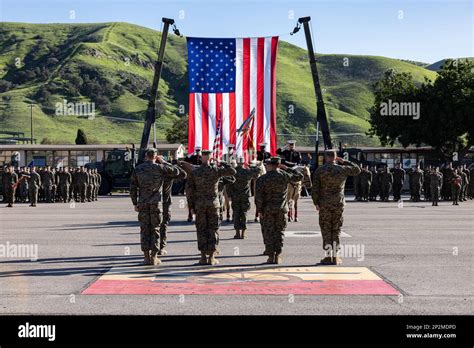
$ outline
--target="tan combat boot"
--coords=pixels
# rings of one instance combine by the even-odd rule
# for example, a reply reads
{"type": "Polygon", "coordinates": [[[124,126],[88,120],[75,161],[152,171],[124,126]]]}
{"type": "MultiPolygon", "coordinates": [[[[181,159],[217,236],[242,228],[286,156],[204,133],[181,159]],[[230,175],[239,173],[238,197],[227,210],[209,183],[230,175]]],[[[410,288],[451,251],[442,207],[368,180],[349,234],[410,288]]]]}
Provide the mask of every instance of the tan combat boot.
{"type": "Polygon", "coordinates": [[[247,235],[246,234],[247,230],[245,229],[244,228],[241,232],[241,239],[247,239],[247,235]]]}
{"type": "Polygon", "coordinates": [[[201,257],[198,263],[200,265],[206,265],[207,263],[207,256],[205,252],[201,252],[201,257]]]}
{"type": "Polygon", "coordinates": [[[149,251],[144,251],[144,265],[149,265],[151,264],[150,253],[149,251]]]}
{"type": "Polygon", "coordinates": [[[334,257],[332,258],[333,264],[334,265],[341,265],[342,263],[342,258],[340,257],[334,257]]]}
{"type": "Polygon", "coordinates": [[[167,252],[165,248],[163,248],[158,251],[158,255],[163,255],[161,256],[167,255],[167,252]]]}
{"type": "Polygon", "coordinates": [[[271,252],[268,252],[268,258],[266,262],[268,264],[274,264],[275,262],[275,253],[271,252]]]}
{"type": "Polygon", "coordinates": [[[334,264],[332,258],[328,256],[321,259],[320,264],[325,265],[332,265],[334,264]]]}
{"type": "Polygon", "coordinates": [[[236,232],[235,236],[234,234],[234,239],[241,239],[240,230],[237,229],[236,232]]]}
{"type": "Polygon", "coordinates": [[[274,258],[274,264],[281,264],[282,262],[282,260],[281,253],[275,253],[274,258]]]}
{"type": "Polygon", "coordinates": [[[157,265],[161,264],[161,260],[159,259],[157,254],[159,253],[156,251],[152,251],[151,254],[150,259],[151,257],[151,264],[153,265],[157,265]]]}
{"type": "Polygon", "coordinates": [[[210,265],[215,265],[219,264],[219,262],[215,257],[215,251],[213,251],[209,254],[208,263],[210,265]]]}

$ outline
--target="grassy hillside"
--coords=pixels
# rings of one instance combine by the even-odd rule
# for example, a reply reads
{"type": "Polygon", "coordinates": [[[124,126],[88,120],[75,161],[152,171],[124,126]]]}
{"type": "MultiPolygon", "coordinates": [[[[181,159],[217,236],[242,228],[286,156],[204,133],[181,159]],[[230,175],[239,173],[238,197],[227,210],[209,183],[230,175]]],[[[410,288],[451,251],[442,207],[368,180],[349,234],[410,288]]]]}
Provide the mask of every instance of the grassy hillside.
{"type": "MultiPolygon", "coordinates": [[[[0,127],[4,130],[29,132],[29,103],[35,103],[34,112],[35,136],[40,141],[47,137],[48,141],[70,143],[74,141],[77,128],[83,128],[91,141],[99,143],[139,141],[143,124],[108,118],[115,117],[136,120],[143,120],[153,73],[153,67],[160,40],[160,32],[128,23],[74,24],[44,24],[2,23],[0,30],[0,75],[3,80],[0,86],[0,127]],[[64,99],[71,101],[94,101],[98,110],[93,120],[76,116],[55,116],[55,103],[64,99]]],[[[383,57],[336,55],[318,55],[318,66],[331,129],[335,132],[365,132],[368,128],[368,110],[374,101],[370,85],[388,69],[411,72],[417,82],[422,82],[425,76],[434,80],[436,73],[412,63],[383,57]]],[[[281,41],[277,65],[277,125],[279,133],[304,134],[315,134],[316,105],[306,50],[281,41]],[[294,113],[289,113],[290,104],[294,109],[294,113]]],[[[178,112],[182,104],[187,109],[186,39],[171,35],[167,45],[162,77],[159,88],[160,96],[158,130],[159,137],[164,139],[164,131],[183,115],[178,112]]],[[[366,139],[365,144],[374,144],[376,140],[366,139]]]]}
{"type": "MultiPolygon", "coordinates": [[[[447,59],[443,59],[441,60],[436,62],[429,65],[425,66],[426,69],[433,71],[437,71],[441,69],[444,64],[446,60],[447,59]]],[[[458,58],[458,60],[467,61],[474,61],[474,57],[467,57],[463,58],[458,58]]]]}

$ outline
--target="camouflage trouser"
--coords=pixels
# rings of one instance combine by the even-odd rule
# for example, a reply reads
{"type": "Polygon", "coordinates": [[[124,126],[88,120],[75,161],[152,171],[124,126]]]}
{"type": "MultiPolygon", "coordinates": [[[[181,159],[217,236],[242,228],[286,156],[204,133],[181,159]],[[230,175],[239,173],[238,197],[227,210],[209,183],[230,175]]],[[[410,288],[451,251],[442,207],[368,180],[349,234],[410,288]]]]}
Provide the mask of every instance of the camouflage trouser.
{"type": "Polygon", "coordinates": [[[401,199],[401,195],[402,185],[398,184],[393,184],[393,192],[394,200],[398,200],[397,201],[401,199]]]}
{"type": "Polygon", "coordinates": [[[83,202],[85,202],[87,193],[87,185],[86,183],[82,183],[77,185],[77,188],[79,192],[80,201],[83,202]]]}
{"type": "Polygon", "coordinates": [[[94,185],[89,185],[91,184],[87,185],[86,194],[86,198],[88,201],[92,200],[93,197],[92,197],[94,185]]]}
{"type": "Polygon", "coordinates": [[[336,251],[339,249],[341,228],[343,224],[343,215],[344,207],[342,204],[337,206],[331,205],[321,205],[319,213],[319,223],[321,231],[323,242],[323,249],[327,250],[335,247],[336,251]]]}
{"type": "Polygon", "coordinates": [[[423,191],[425,199],[426,200],[431,200],[431,188],[430,184],[427,179],[423,184],[423,191]]]}
{"type": "Polygon", "coordinates": [[[431,186],[430,189],[430,197],[432,202],[434,203],[438,203],[439,201],[440,188],[437,186],[431,186]]]}
{"type": "Polygon", "coordinates": [[[53,191],[53,186],[44,186],[44,200],[47,202],[52,202],[54,200],[53,191]]]}
{"type": "Polygon", "coordinates": [[[30,204],[37,204],[38,200],[38,191],[39,191],[37,187],[33,187],[31,186],[30,185],[28,195],[29,193],[29,198],[30,204]]]}
{"type": "Polygon", "coordinates": [[[153,251],[158,251],[160,247],[160,236],[159,229],[161,221],[161,212],[159,207],[159,203],[139,203],[137,206],[139,211],[138,216],[138,220],[140,224],[141,250],[145,252],[150,250],[153,251]]]}
{"type": "Polygon", "coordinates": [[[466,184],[463,184],[461,190],[460,195],[460,199],[462,200],[466,200],[467,186],[466,184]]]}
{"type": "Polygon", "coordinates": [[[413,187],[413,200],[418,202],[419,200],[420,202],[421,190],[421,185],[419,184],[414,184],[413,187]]]}
{"type": "Polygon", "coordinates": [[[210,253],[215,251],[219,241],[219,207],[209,206],[202,206],[200,207],[196,207],[195,212],[196,214],[195,223],[197,231],[198,249],[202,252],[210,253]]]}
{"type": "Polygon", "coordinates": [[[69,185],[61,185],[60,188],[60,193],[61,199],[65,202],[67,202],[69,199],[69,185]]]}
{"type": "Polygon", "coordinates": [[[453,203],[458,203],[460,192],[460,187],[456,185],[451,185],[451,192],[453,203]]]}
{"type": "Polygon", "coordinates": [[[369,199],[370,187],[371,185],[368,183],[362,183],[361,186],[361,195],[362,199],[367,200],[369,199]]]}
{"type": "Polygon", "coordinates": [[[233,197],[231,202],[233,217],[234,229],[239,230],[243,230],[247,228],[247,213],[250,208],[250,202],[248,198],[240,199],[233,197]]]}
{"type": "Polygon", "coordinates": [[[283,252],[282,251],[284,240],[284,232],[287,226],[287,212],[280,209],[275,211],[265,211],[262,216],[260,220],[261,227],[266,251],[279,253],[283,252]]]}
{"type": "Polygon", "coordinates": [[[162,249],[166,247],[167,241],[167,228],[172,215],[170,214],[171,208],[171,203],[163,203],[163,209],[162,220],[160,226],[160,249],[162,249]]]}
{"type": "Polygon", "coordinates": [[[57,185],[52,185],[51,188],[51,201],[55,202],[54,201],[56,200],[57,190],[57,185]]]}
{"type": "Polygon", "coordinates": [[[100,186],[99,185],[95,185],[95,200],[99,199],[98,198],[99,190],[100,186]]]}
{"type": "Polygon", "coordinates": [[[387,200],[389,199],[389,195],[391,187],[391,184],[382,184],[381,189],[381,199],[383,200],[387,200]]]}
{"type": "Polygon", "coordinates": [[[6,198],[6,203],[11,204],[15,203],[14,202],[15,196],[15,189],[10,188],[6,188],[4,194],[6,198]]]}

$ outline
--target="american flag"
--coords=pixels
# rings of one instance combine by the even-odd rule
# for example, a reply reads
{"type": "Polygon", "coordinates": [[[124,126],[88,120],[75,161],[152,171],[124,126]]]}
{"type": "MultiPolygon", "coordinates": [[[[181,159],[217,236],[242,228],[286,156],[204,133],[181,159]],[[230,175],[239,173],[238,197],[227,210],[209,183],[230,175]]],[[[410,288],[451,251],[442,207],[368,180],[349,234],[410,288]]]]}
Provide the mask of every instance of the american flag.
{"type": "Polygon", "coordinates": [[[221,129],[222,113],[220,113],[220,117],[218,118],[218,122],[216,130],[216,134],[214,139],[213,152],[213,158],[218,162],[220,161],[222,153],[222,144],[221,129]]]}
{"type": "Polygon", "coordinates": [[[219,135],[222,139],[223,147],[223,153],[227,153],[227,145],[234,143],[236,156],[243,156],[258,143],[268,143],[267,151],[274,155],[277,147],[276,130],[276,64],[278,41],[278,37],[248,38],[197,38],[187,37],[188,57],[188,70],[190,90],[189,99],[188,153],[192,153],[197,145],[204,149],[209,149],[213,146],[219,124],[219,114],[222,105],[222,118],[219,135]],[[244,122],[249,118],[253,109],[255,109],[255,115],[250,123],[249,135],[244,137],[239,141],[239,130],[244,122]]]}

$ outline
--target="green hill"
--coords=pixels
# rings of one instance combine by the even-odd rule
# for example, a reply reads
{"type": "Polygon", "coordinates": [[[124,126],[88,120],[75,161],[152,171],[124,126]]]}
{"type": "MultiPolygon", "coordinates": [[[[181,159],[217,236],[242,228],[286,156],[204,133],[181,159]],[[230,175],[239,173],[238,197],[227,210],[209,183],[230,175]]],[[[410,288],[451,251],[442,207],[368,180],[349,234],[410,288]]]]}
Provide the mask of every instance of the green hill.
{"type": "MultiPolygon", "coordinates": [[[[29,132],[30,113],[28,105],[32,102],[37,105],[34,110],[35,135],[39,142],[44,138],[52,142],[73,143],[77,128],[83,128],[90,140],[98,143],[139,142],[143,125],[139,122],[127,122],[117,118],[143,120],[147,103],[147,97],[153,75],[153,66],[159,46],[160,32],[127,23],[73,24],[43,24],[1,23],[0,34],[0,126],[2,130],[29,132]],[[92,101],[96,103],[97,115],[93,120],[76,116],[59,116],[55,114],[55,103],[64,101],[92,101]]],[[[412,63],[383,57],[324,54],[318,56],[318,64],[332,132],[364,133],[368,128],[368,110],[374,101],[370,85],[388,69],[410,72],[419,83],[426,77],[434,80],[436,73],[412,63]]],[[[277,65],[277,125],[279,133],[302,134],[315,134],[316,105],[306,50],[281,41],[277,65]],[[294,107],[294,113],[289,113],[290,105],[294,107]]],[[[180,104],[187,108],[186,39],[171,34],[167,45],[162,77],[159,88],[161,100],[157,125],[159,138],[164,139],[164,133],[180,116],[180,104]]],[[[365,139],[361,144],[376,144],[375,139],[365,139]]]]}
{"type": "MultiPolygon", "coordinates": [[[[441,69],[447,59],[443,59],[441,60],[436,62],[429,65],[425,66],[426,69],[433,71],[437,71],[441,69]]],[[[458,60],[467,61],[474,61],[474,57],[467,57],[463,58],[457,58],[458,60]]]]}

